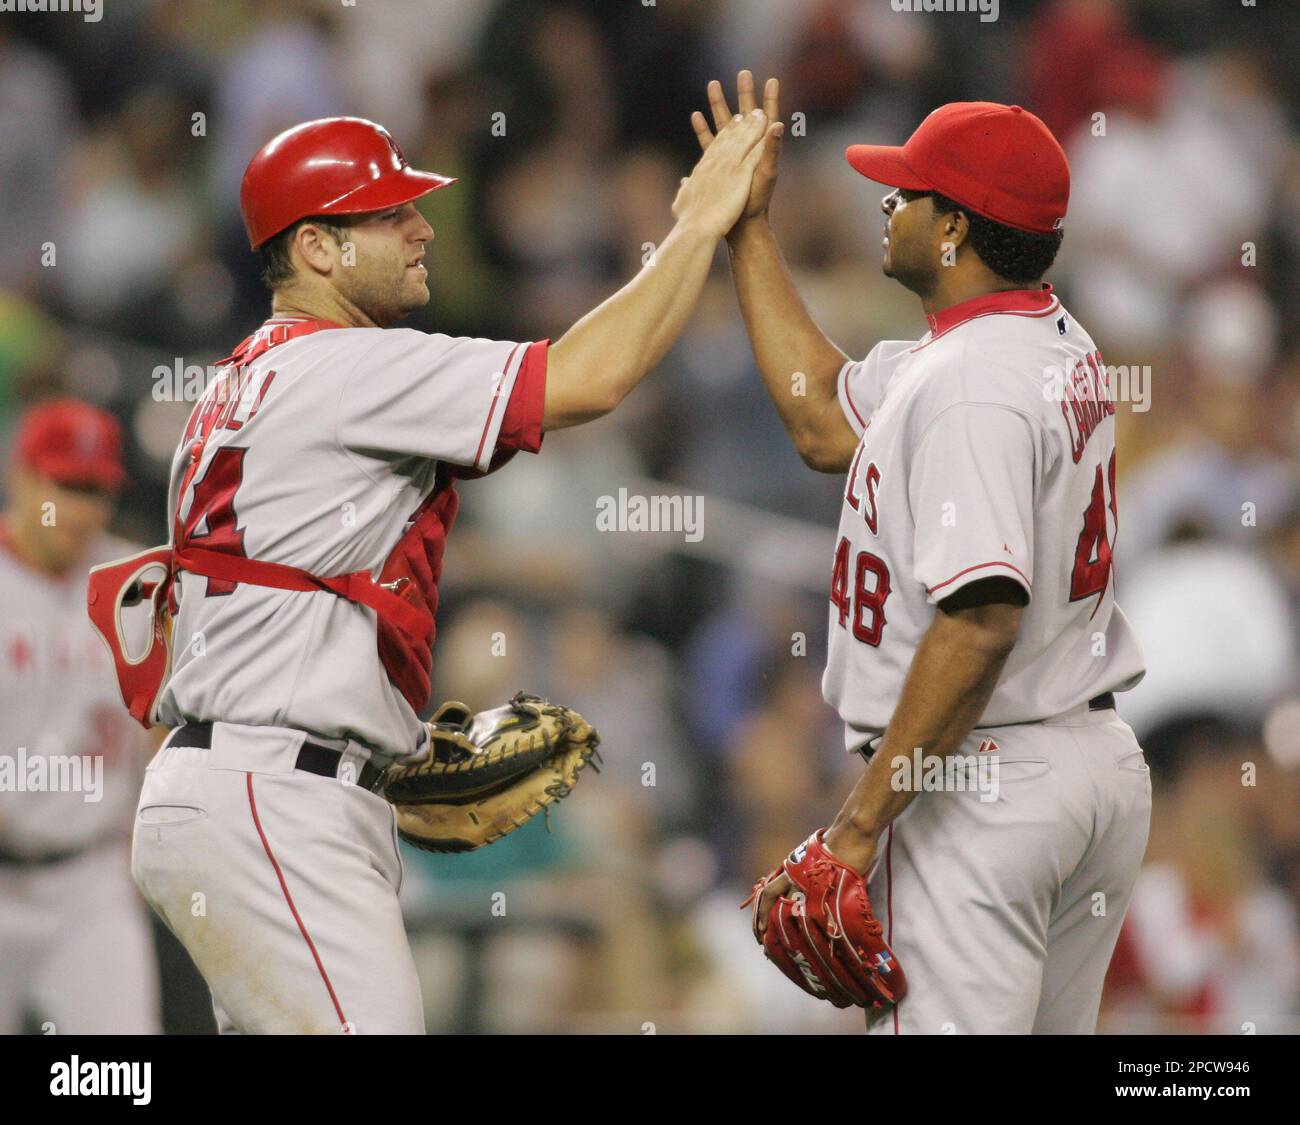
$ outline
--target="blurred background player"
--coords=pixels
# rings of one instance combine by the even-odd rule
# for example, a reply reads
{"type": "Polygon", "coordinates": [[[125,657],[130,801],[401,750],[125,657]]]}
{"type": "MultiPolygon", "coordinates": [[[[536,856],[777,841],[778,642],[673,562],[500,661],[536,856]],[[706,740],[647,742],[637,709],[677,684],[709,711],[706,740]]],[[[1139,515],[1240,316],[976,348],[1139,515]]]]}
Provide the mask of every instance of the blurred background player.
{"type": "Polygon", "coordinates": [[[44,1031],[64,1034],[157,1033],[160,1029],[158,975],[150,924],[129,874],[130,826],[144,766],[147,737],[122,710],[110,657],[85,621],[85,579],[90,566],[123,553],[129,545],[105,533],[126,475],[122,464],[120,427],[111,414],[70,398],[33,407],[20,424],[7,478],[8,498],[0,517],[0,946],[0,1031],[13,1034],[36,1022],[44,1031]]]}

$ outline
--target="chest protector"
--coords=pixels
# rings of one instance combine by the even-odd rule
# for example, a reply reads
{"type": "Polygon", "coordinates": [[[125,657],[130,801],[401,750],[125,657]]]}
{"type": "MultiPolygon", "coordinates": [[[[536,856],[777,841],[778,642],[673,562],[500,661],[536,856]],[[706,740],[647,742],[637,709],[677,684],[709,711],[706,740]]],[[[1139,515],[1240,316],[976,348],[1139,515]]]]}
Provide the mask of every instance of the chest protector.
{"type": "MultiPolygon", "coordinates": [[[[218,580],[299,592],[324,591],[371,609],[377,614],[377,650],[388,678],[417,714],[429,704],[436,609],[446,536],[456,517],[459,501],[450,467],[440,465],[432,492],[407,521],[406,530],[384,562],[377,579],[368,570],[324,577],[287,565],[246,558],[192,545],[176,512],[172,544],[92,568],[88,579],[88,616],[113,657],[122,698],[130,714],[147,729],[157,720],[156,707],[172,668],[172,616],[177,608],[173,587],[175,576],[182,571],[218,580]],[[131,652],[123,625],[123,609],[149,602],[148,632],[143,652],[131,652]]],[[[333,326],[320,322],[305,321],[261,330],[245,342],[224,364],[246,364],[268,348],[294,336],[333,326]]],[[[183,500],[198,465],[205,433],[194,449],[178,495],[183,500]]]]}

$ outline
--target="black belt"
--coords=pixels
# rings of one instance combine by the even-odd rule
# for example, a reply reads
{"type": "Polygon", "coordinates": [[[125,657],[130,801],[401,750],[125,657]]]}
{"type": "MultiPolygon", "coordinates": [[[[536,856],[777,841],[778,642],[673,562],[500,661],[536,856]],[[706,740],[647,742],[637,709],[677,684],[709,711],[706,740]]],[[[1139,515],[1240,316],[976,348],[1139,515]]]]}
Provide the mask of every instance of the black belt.
{"type": "MultiPolygon", "coordinates": [[[[1090,712],[1116,709],[1115,693],[1108,691],[1088,700],[1087,707],[1090,712]]],[[[1013,723],[992,724],[998,726],[1026,725],[1047,720],[1027,720],[1013,723]]],[[[976,726],[975,730],[989,728],[976,726]]]]}
{"type": "MultiPolygon", "coordinates": [[[[1114,693],[1108,691],[1090,699],[1087,704],[1089,711],[1115,710],[1116,706],[1114,693]]],[[[866,761],[870,761],[875,751],[870,744],[877,742],[882,736],[876,736],[858,748],[855,752],[861,755],[866,761]]],[[[1022,725],[1029,725],[1028,721],[1023,723],[1016,723],[998,724],[999,726],[1022,725]]],[[[987,729],[976,726],[973,730],[987,729]]]]}
{"type": "MultiPolygon", "coordinates": [[[[313,774],[330,778],[337,778],[344,753],[329,747],[307,741],[302,745],[295,764],[296,768],[313,774]]],[[[167,741],[166,746],[173,747],[211,749],[213,724],[208,722],[186,724],[176,729],[167,741]]],[[[354,784],[371,792],[376,792],[382,787],[386,770],[367,760],[362,766],[354,784]]]]}

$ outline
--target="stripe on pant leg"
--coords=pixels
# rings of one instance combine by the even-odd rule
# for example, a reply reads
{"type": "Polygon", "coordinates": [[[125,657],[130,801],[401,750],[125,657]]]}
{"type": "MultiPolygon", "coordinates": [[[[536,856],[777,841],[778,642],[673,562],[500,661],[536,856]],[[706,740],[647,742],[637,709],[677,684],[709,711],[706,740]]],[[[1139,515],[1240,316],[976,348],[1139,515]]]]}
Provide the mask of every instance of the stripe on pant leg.
{"type": "Polygon", "coordinates": [[[340,1005],[334,989],[316,948],[297,910],[280,867],[273,853],[261,824],[255,801],[252,772],[246,773],[248,798],[253,821],[265,851],[278,879],[282,892],[300,932],[311,953],[342,1027],[347,1031],[348,1023],[340,1005]]]}

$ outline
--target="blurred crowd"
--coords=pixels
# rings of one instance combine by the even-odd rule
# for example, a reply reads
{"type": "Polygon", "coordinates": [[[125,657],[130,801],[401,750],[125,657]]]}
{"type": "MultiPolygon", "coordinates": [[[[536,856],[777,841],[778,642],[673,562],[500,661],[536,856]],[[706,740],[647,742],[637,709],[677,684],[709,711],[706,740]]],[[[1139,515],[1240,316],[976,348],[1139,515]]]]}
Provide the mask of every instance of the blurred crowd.
{"type": "MultiPolygon", "coordinates": [[[[553,338],[636,271],[671,226],[670,201],[698,151],[688,120],[710,78],[779,75],[788,140],[772,220],[803,295],[827,332],[849,354],[925,331],[917,301],[878,271],[879,195],[843,162],[847,142],[900,143],[934,105],[971,98],[1023,103],[1051,125],[1071,158],[1073,189],[1062,255],[1048,277],[1134,391],[1120,406],[1118,599],[1142,638],[1151,672],[1118,706],[1147,747],[1156,782],[1149,857],[1110,975],[1103,1030],[1261,1031],[1300,1027],[1300,333],[1300,91],[1286,80],[1300,43],[1276,10],[1207,0],[1047,0],[1004,3],[994,24],[971,13],[896,13],[886,0],[385,0],[348,6],[316,0],[114,0],[97,24],[69,14],[0,16],[0,448],[27,404],[60,392],[111,408],[126,428],[132,485],[122,496],[116,531],[143,546],[166,539],[166,466],[191,405],[155,394],[156,370],[213,363],[260,323],[269,306],[239,221],[238,182],[249,156],[275,132],[308,118],[350,112],[386,123],[413,163],[460,179],[430,200],[432,302],[408,323],[429,331],[523,340],[553,338]]],[[[722,256],[689,331],[622,411],[586,428],[548,435],[544,455],[463,489],[462,518],[449,544],[435,694],[489,707],[522,686],[564,699],[604,731],[604,770],[552,816],[478,855],[409,857],[405,896],[434,1029],[855,1030],[858,1020],[797,994],[757,953],[738,905],[752,880],[834,812],[857,769],[819,692],[831,543],[842,483],[804,468],[761,391],[722,256]],[[598,532],[597,499],[648,481],[704,497],[704,545],[678,535],[598,532]],[[765,538],[738,530],[776,520],[825,549],[825,566],[771,566],[765,538]]],[[[172,1011],[173,1028],[201,1018],[172,1011]]]]}

